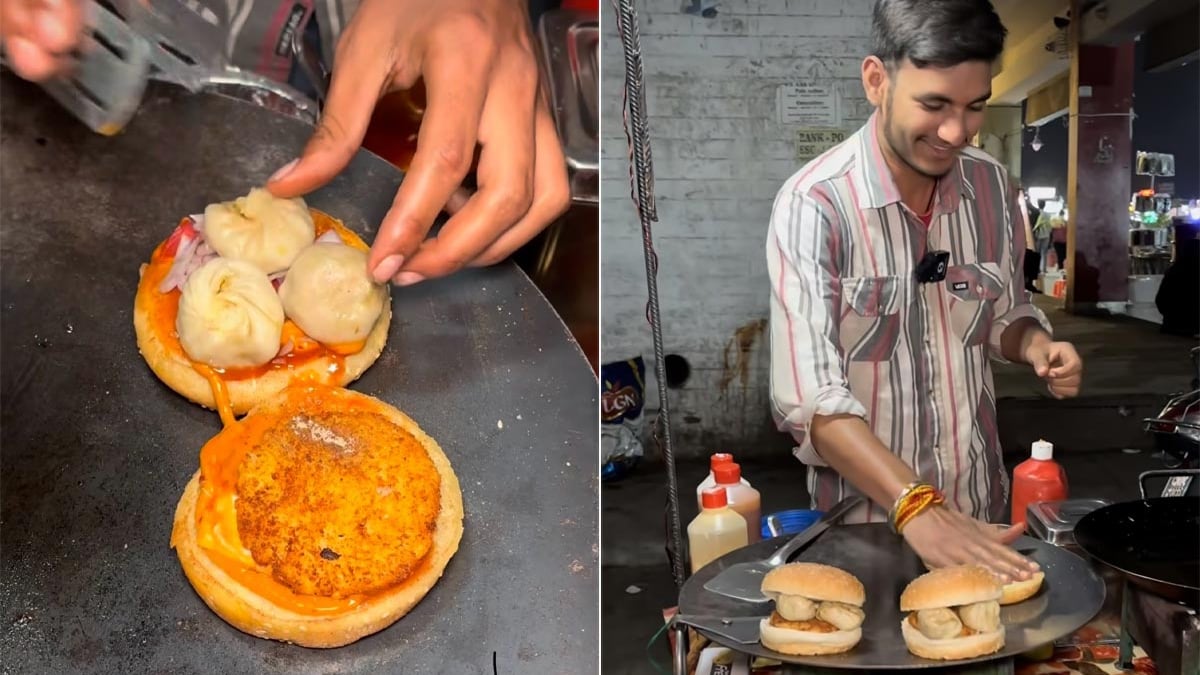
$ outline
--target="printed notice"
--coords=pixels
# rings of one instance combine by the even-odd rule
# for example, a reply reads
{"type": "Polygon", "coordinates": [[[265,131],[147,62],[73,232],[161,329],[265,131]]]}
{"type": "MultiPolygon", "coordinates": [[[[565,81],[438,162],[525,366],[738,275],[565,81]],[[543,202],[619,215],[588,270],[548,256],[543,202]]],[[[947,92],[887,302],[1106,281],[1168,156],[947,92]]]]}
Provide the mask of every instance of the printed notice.
{"type": "Polygon", "coordinates": [[[845,140],[847,132],[837,129],[826,129],[807,128],[797,130],[794,138],[795,142],[796,156],[799,161],[806,162],[818,156],[822,153],[845,140]]]}
{"type": "Polygon", "coordinates": [[[777,89],[778,116],[780,124],[814,127],[836,128],[841,126],[840,103],[838,94],[834,86],[811,84],[784,84],[777,89]]]}

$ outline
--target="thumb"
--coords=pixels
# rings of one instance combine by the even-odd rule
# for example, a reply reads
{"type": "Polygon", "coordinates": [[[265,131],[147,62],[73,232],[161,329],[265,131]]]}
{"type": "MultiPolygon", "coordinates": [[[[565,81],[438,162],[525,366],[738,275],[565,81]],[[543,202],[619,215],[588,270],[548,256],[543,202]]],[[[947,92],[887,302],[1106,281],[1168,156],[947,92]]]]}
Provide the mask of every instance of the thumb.
{"type": "Polygon", "coordinates": [[[1021,522],[1010,526],[1000,532],[998,539],[1001,543],[1007,544],[1011,543],[1020,537],[1025,532],[1025,523],[1021,522]]]}
{"type": "Polygon", "coordinates": [[[286,198],[301,196],[326,184],[347,166],[361,145],[384,83],[383,77],[366,75],[383,70],[358,63],[352,52],[340,62],[333,75],[328,99],[317,128],[306,145],[300,157],[286,164],[274,173],[266,184],[267,189],[277,197],[286,198]]]}

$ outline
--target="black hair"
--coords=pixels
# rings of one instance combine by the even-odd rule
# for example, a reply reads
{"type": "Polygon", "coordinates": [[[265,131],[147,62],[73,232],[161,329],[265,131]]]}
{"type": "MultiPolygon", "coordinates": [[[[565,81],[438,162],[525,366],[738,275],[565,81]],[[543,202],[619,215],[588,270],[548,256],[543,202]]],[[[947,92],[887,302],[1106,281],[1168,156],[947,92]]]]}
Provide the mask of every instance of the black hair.
{"type": "Polygon", "coordinates": [[[968,61],[994,61],[1002,52],[1007,32],[989,0],[876,0],[873,13],[872,32],[872,55],[877,57],[890,69],[907,59],[916,67],[952,67],[968,61]]]}

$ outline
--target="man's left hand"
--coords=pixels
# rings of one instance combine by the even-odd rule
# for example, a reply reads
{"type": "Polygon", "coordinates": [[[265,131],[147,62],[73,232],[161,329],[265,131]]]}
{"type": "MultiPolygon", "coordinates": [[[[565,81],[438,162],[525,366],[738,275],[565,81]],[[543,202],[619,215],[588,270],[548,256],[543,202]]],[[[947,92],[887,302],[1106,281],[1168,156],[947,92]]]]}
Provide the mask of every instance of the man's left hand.
{"type": "Polygon", "coordinates": [[[1081,359],[1073,345],[1067,342],[1055,342],[1047,339],[1033,342],[1026,350],[1026,360],[1034,369],[1038,376],[1047,381],[1049,391],[1057,399],[1071,398],[1078,395],[1080,388],[1083,368],[1081,359]]]}

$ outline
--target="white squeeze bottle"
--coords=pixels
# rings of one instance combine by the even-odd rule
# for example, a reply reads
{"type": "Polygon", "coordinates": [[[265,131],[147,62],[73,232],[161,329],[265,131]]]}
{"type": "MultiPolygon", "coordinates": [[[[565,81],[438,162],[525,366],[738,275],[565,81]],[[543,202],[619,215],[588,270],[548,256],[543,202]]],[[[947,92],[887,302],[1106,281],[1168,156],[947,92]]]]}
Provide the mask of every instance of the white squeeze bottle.
{"type": "MultiPolygon", "coordinates": [[[[710,471],[706,478],[699,484],[696,490],[697,507],[702,509],[701,494],[703,490],[716,486],[716,481],[714,473],[718,465],[734,463],[734,459],[732,455],[727,453],[716,453],[710,456],[710,471]]],[[[751,485],[743,478],[742,483],[748,486],[751,485]]]]}
{"type": "Polygon", "coordinates": [[[752,543],[761,540],[761,498],[760,493],[741,478],[740,465],[733,463],[719,465],[714,471],[717,487],[721,487],[726,490],[728,506],[738,512],[746,520],[748,541],[752,543]]]}
{"type": "Polygon", "coordinates": [[[746,521],[741,515],[728,506],[726,492],[723,487],[716,487],[703,490],[701,512],[689,524],[687,530],[692,574],[712,561],[732,551],[748,545],[746,521]]]}

